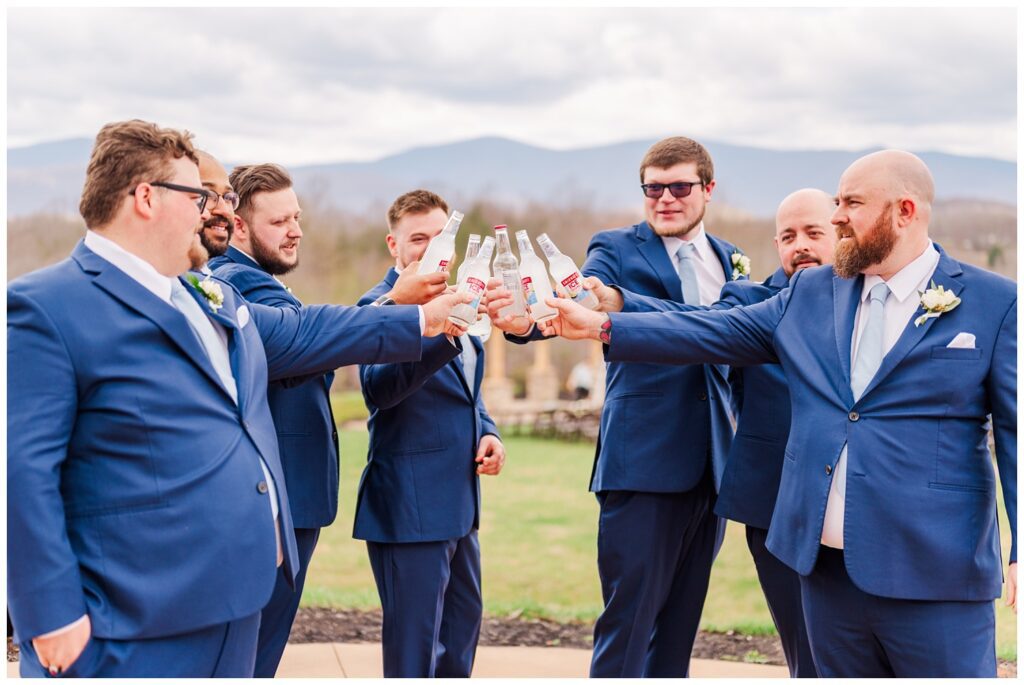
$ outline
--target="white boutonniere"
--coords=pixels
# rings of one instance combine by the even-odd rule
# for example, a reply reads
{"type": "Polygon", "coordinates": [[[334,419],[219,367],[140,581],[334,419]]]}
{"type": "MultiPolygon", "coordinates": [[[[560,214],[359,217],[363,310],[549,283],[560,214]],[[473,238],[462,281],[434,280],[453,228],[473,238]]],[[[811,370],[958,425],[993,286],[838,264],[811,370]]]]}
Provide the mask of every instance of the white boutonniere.
{"type": "Polygon", "coordinates": [[[195,275],[189,274],[185,277],[191,285],[205,298],[211,311],[215,312],[223,306],[224,298],[223,291],[219,283],[215,282],[208,275],[204,280],[200,281],[195,275]]]}
{"type": "Polygon", "coordinates": [[[731,253],[731,262],[733,266],[732,275],[732,280],[737,280],[743,277],[749,277],[751,262],[749,258],[738,250],[731,253]]]}
{"type": "Polygon", "coordinates": [[[961,303],[961,299],[955,295],[952,291],[946,290],[941,285],[937,286],[933,280],[929,289],[920,294],[920,307],[926,312],[913,321],[916,327],[925,323],[928,319],[938,317],[942,314],[953,310],[961,303]]]}

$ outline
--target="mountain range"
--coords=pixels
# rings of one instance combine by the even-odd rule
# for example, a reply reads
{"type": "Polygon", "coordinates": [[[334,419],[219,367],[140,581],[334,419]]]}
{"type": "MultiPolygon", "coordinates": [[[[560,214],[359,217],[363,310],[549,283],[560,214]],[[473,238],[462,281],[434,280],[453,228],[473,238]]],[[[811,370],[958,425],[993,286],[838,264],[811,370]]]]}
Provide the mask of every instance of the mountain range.
{"type": "MultiPolygon", "coordinates": [[[[547,149],[497,137],[485,137],[455,143],[415,148],[370,162],[342,162],[290,167],[300,197],[315,197],[316,201],[355,212],[380,211],[398,194],[422,186],[443,194],[453,206],[465,206],[482,198],[500,204],[544,203],[559,206],[584,206],[601,210],[640,209],[642,199],[638,177],[639,162],[654,139],[567,150],[547,149]]],[[[715,142],[705,143],[715,162],[716,187],[713,200],[754,216],[771,216],[780,200],[792,190],[811,186],[834,193],[841,173],[853,160],[871,150],[772,150],[715,142]]],[[[8,149],[8,217],[15,217],[42,211],[75,214],[92,142],[84,137],[8,149]]],[[[1016,163],[995,159],[922,151],[918,153],[934,174],[938,200],[972,200],[1017,205],[1016,163]]],[[[238,160],[226,160],[229,169],[238,160]]]]}

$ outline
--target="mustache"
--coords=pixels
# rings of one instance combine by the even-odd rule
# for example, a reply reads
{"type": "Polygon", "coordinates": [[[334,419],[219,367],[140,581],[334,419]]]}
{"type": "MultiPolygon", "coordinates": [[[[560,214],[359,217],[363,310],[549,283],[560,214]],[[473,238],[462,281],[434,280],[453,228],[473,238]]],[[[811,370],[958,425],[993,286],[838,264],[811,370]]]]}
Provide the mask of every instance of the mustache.
{"type": "Polygon", "coordinates": [[[208,228],[216,226],[222,226],[226,228],[230,231],[232,227],[232,222],[225,217],[217,215],[213,215],[212,217],[203,223],[203,228],[208,228]]]}
{"type": "Polygon", "coordinates": [[[810,253],[800,253],[791,258],[791,265],[796,266],[805,263],[814,263],[819,265],[823,264],[820,258],[810,253]]]}

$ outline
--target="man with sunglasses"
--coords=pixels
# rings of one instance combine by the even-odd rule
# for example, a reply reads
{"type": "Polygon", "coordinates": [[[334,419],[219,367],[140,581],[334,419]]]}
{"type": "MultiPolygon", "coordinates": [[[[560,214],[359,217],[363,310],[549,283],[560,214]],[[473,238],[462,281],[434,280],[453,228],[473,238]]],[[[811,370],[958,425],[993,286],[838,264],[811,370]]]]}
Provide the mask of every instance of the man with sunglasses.
{"type": "MultiPolygon", "coordinates": [[[[711,565],[724,533],[724,521],[713,513],[715,495],[732,437],[727,369],[709,365],[673,366],[609,364],[597,455],[590,488],[599,501],[598,565],[605,607],[595,626],[591,677],[685,677],[709,582],[711,565]]],[[[712,159],[703,146],[688,138],[672,136],[650,147],[639,168],[646,220],[630,227],[599,232],[591,241],[582,273],[641,294],[699,305],[712,305],[725,282],[746,276],[734,263],[737,247],[704,232],[703,217],[715,185],[712,159]]],[[[500,317],[497,312],[510,301],[498,288],[488,303],[489,315],[514,343],[540,338],[536,330],[529,335],[529,321],[500,317]]]]}
{"type": "Polygon", "coordinates": [[[203,227],[199,235],[202,244],[207,251],[211,259],[223,255],[227,250],[234,228],[234,213],[239,205],[239,196],[232,188],[226,170],[212,155],[201,150],[195,150],[199,161],[199,170],[202,187],[210,192],[209,208],[211,216],[203,223],[203,227]]]}
{"type": "Polygon", "coordinates": [[[348,363],[420,360],[423,336],[439,335],[454,304],[467,298],[445,294],[420,307],[363,308],[313,305],[298,311],[246,302],[231,285],[191,272],[208,258],[198,236],[210,194],[201,184],[190,134],[136,120],[109,124],[97,134],[79,207],[88,230],[69,258],[11,281],[8,287],[8,603],[21,653],[21,676],[148,677],[247,677],[253,674],[260,611],[270,597],[280,565],[293,580],[299,562],[276,436],[267,401],[267,380],[315,375],[348,363]]]}

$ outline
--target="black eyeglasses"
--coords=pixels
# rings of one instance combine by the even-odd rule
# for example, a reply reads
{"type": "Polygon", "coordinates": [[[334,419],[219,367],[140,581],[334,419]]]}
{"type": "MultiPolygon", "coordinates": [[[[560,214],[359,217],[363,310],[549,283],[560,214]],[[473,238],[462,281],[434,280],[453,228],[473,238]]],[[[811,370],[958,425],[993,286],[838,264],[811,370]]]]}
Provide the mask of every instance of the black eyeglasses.
{"type": "Polygon", "coordinates": [[[703,186],[702,182],[698,181],[696,182],[675,182],[667,184],[656,183],[642,184],[641,187],[646,197],[653,199],[657,199],[661,198],[666,188],[668,188],[672,196],[678,199],[684,198],[690,195],[694,186],[703,186]]]}
{"type": "MultiPolygon", "coordinates": [[[[163,182],[150,182],[150,185],[175,191],[199,195],[194,201],[201,215],[204,211],[211,194],[215,196],[217,194],[205,189],[186,186],[163,182]]],[[[134,195],[138,187],[138,185],[127,193],[130,195],[134,195]]]]}
{"type": "Polygon", "coordinates": [[[221,199],[222,199],[230,206],[232,210],[236,210],[240,203],[240,196],[235,192],[231,191],[222,195],[211,189],[206,189],[209,194],[209,205],[211,210],[215,208],[221,199]]]}

